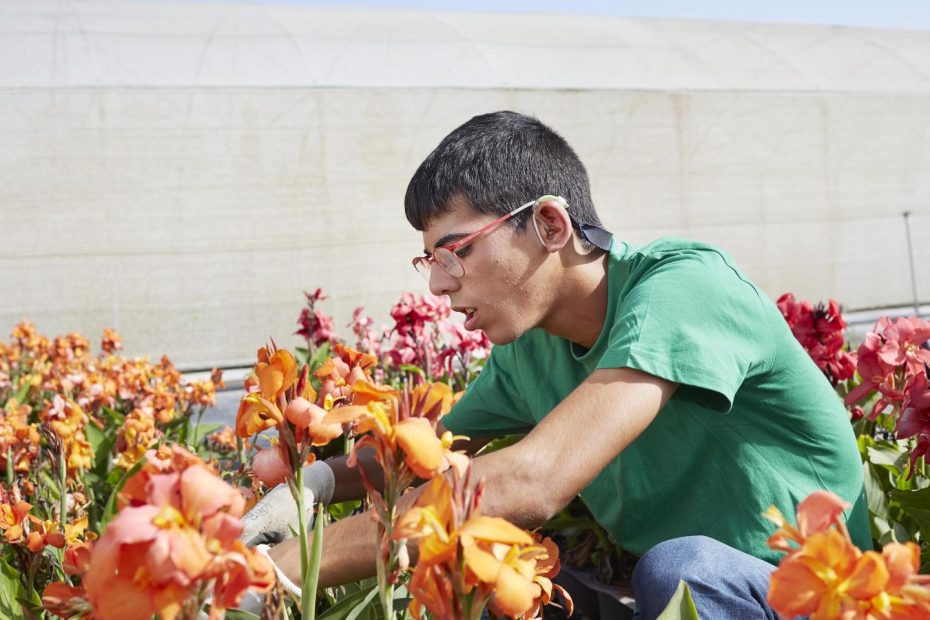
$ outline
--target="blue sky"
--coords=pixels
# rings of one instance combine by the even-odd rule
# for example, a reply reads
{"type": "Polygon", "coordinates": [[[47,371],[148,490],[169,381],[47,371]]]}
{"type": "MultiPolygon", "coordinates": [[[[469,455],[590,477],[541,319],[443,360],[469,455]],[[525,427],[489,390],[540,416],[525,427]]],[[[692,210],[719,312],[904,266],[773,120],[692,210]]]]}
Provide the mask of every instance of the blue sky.
{"type": "Polygon", "coordinates": [[[439,10],[494,12],[539,12],[637,17],[669,17],[747,21],[805,23],[874,27],[930,29],[930,0],[648,0],[629,1],[589,0],[431,0],[209,0],[200,0],[211,2],[255,2],[269,4],[286,4],[421,8],[439,10]]]}

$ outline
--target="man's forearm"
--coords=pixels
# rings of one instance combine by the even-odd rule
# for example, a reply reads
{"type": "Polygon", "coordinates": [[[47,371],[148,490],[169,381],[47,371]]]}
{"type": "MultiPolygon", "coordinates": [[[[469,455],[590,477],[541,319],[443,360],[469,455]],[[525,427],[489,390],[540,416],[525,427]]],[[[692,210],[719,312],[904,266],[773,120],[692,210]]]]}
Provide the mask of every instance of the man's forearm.
{"type": "MultiPolygon", "coordinates": [[[[335,480],[335,486],[331,503],[336,503],[364,498],[367,492],[362,482],[362,478],[358,467],[351,467],[347,465],[348,456],[341,456],[329,459],[325,462],[332,468],[335,480]]],[[[369,479],[376,487],[380,491],[383,484],[383,474],[380,466],[375,459],[373,449],[365,448],[359,455],[359,464],[363,467],[369,479]]]]}

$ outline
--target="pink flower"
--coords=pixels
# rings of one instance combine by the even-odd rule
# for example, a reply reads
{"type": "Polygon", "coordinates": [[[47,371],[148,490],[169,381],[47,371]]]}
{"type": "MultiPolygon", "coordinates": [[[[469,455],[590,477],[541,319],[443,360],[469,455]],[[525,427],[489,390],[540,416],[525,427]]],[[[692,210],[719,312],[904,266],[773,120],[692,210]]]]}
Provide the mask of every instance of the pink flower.
{"type": "Polygon", "coordinates": [[[925,364],[930,364],[930,351],[919,347],[930,338],[930,322],[924,321],[916,317],[901,317],[886,327],[883,332],[885,343],[879,352],[879,356],[887,364],[894,366],[905,364],[907,369],[907,375],[913,375],[923,372],[925,364]]]}
{"type": "Polygon", "coordinates": [[[917,445],[910,455],[911,472],[913,472],[917,461],[921,456],[930,457],[930,384],[925,373],[921,372],[913,376],[905,388],[901,416],[896,427],[897,438],[919,437],[917,445]]]}
{"type": "Polygon", "coordinates": [[[317,302],[327,298],[318,287],[313,294],[305,292],[307,307],[302,310],[297,322],[300,327],[294,334],[302,336],[315,347],[319,347],[326,343],[332,343],[338,339],[338,335],[334,332],[334,322],[332,318],[315,307],[317,302]]]}
{"type": "Polygon", "coordinates": [[[874,405],[870,414],[871,419],[875,417],[891,404],[899,403],[903,397],[903,393],[896,381],[896,367],[887,363],[879,354],[884,344],[884,339],[877,333],[887,321],[884,317],[876,324],[875,331],[867,334],[865,340],[857,352],[857,370],[863,381],[844,398],[844,403],[848,406],[864,398],[877,389],[881,395],[874,405]]]}

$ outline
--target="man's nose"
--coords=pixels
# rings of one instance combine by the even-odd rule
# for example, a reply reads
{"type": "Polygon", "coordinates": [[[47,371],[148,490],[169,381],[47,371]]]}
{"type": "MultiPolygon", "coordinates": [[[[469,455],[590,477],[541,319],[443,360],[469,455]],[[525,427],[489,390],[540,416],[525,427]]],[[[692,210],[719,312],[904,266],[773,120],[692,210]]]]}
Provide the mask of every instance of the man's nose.
{"type": "Polygon", "coordinates": [[[429,287],[431,293],[438,296],[447,295],[452,291],[459,289],[459,279],[452,276],[438,264],[434,264],[430,270],[429,287]]]}

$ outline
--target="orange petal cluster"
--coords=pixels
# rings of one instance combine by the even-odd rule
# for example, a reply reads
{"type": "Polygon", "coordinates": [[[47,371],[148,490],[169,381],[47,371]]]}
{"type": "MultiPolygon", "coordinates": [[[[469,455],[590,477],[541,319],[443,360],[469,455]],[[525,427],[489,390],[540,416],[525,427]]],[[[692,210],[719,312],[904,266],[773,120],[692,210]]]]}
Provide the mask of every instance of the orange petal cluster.
{"type": "MultiPolygon", "coordinates": [[[[514,618],[535,617],[550,600],[554,587],[551,580],[559,571],[558,550],[551,540],[540,541],[503,519],[480,514],[481,484],[471,492],[467,491],[467,479],[455,472],[451,482],[443,475],[434,477],[412,508],[397,521],[393,535],[395,539],[415,541],[418,546],[418,561],[408,586],[414,599],[409,609],[415,618],[420,618],[424,607],[437,617],[476,617],[486,603],[497,616],[514,618]]],[[[563,592],[569,604],[571,599],[563,592]]]]}
{"type": "MultiPolygon", "coordinates": [[[[452,391],[448,385],[441,383],[425,383],[409,392],[398,393],[392,390],[387,390],[359,380],[353,386],[355,401],[364,403],[335,408],[324,418],[323,423],[334,424],[355,423],[357,433],[365,435],[356,443],[357,450],[367,446],[374,448],[377,460],[385,469],[392,468],[395,462],[402,462],[406,467],[399,472],[400,488],[404,488],[416,477],[427,479],[446,469],[453,463],[460,463],[450,450],[452,441],[451,435],[444,441],[436,435],[436,422],[451,407],[452,391]]],[[[350,466],[356,462],[354,450],[349,460],[350,466]]]]}
{"type": "Polygon", "coordinates": [[[163,620],[171,620],[183,613],[192,596],[212,585],[215,590],[214,611],[235,605],[246,589],[268,590],[274,584],[274,572],[267,560],[246,548],[238,538],[242,531],[241,516],[246,502],[238,491],[220,479],[196,456],[176,445],[149,452],[147,464],[127,482],[121,501],[123,507],[94,546],[83,583],[95,617],[101,620],[112,618],[121,620],[146,619],[157,613],[163,620]]]}
{"type": "Polygon", "coordinates": [[[889,543],[881,553],[873,551],[863,552],[853,544],[845,527],[843,511],[850,506],[834,494],[824,491],[817,491],[801,502],[797,509],[797,526],[790,525],[775,506],[770,507],[765,516],[779,527],[769,540],[770,547],[788,553],[771,576],[768,600],[774,610],[785,617],[808,616],[813,620],[838,618],[872,620],[913,619],[930,617],[930,591],[928,577],[918,574],[920,551],[915,543],[889,543]]]}
{"type": "Polygon", "coordinates": [[[284,419],[283,411],[286,407],[286,392],[297,382],[298,376],[297,362],[291,353],[283,349],[271,351],[266,347],[261,347],[257,354],[258,361],[254,370],[256,381],[247,384],[248,393],[241,400],[236,420],[236,433],[241,437],[250,437],[267,429],[272,428],[282,423],[284,419]]]}

